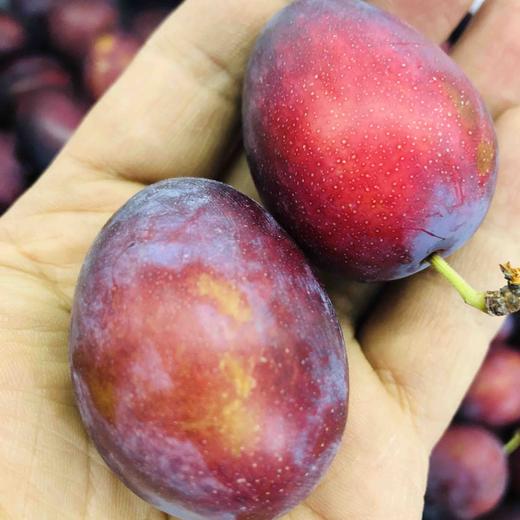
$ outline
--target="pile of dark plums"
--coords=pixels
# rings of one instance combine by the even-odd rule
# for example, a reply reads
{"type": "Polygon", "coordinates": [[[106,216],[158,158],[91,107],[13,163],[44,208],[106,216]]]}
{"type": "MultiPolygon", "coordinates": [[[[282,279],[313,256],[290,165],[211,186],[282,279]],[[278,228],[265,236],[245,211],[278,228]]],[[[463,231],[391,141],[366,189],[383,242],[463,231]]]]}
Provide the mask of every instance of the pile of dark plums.
{"type": "Polygon", "coordinates": [[[81,121],[91,104],[102,95],[124,69],[145,40],[179,2],[174,0],[143,2],[129,0],[125,3],[117,0],[8,0],[6,4],[0,2],[0,214],[4,212],[13,202],[47,167],[81,121]]]}
{"type": "Polygon", "coordinates": [[[520,454],[515,436],[520,429],[520,318],[516,315],[509,318],[492,343],[485,361],[464,400],[453,423],[440,441],[432,454],[429,479],[427,502],[424,520],[449,520],[483,518],[487,520],[520,520],[520,454]]]}

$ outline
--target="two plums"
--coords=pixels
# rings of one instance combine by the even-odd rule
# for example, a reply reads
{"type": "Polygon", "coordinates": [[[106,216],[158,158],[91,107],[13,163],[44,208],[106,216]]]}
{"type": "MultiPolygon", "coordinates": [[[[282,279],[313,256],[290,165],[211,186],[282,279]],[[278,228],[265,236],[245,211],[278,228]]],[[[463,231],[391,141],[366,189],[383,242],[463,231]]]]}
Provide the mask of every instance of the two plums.
{"type": "MultiPolygon", "coordinates": [[[[187,179],[164,182],[144,190],[117,212],[98,237],[83,266],[74,303],[70,347],[73,380],[83,421],[104,459],[132,490],[160,509],[184,519],[247,520],[271,519],[290,510],[312,490],[330,463],[338,447],[345,424],[347,405],[347,369],[341,332],[328,299],[301,251],[262,208],[225,185],[209,181],[187,179]]],[[[489,207],[496,175],[496,141],[491,119],[471,83],[440,49],[389,15],[357,0],[297,0],[270,22],[256,45],[246,76],[244,99],[244,141],[253,176],[267,207],[312,258],[320,264],[361,280],[388,280],[416,273],[432,252],[452,253],[476,231],[489,207]]]]}

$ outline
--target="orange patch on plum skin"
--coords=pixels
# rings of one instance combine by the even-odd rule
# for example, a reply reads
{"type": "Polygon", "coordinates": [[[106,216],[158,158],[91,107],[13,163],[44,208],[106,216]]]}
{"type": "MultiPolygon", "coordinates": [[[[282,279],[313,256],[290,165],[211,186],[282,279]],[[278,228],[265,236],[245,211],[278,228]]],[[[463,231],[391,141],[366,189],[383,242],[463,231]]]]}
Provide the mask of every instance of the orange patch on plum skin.
{"type": "Polygon", "coordinates": [[[199,296],[208,297],[215,303],[219,311],[229,316],[241,324],[251,320],[252,316],[251,308],[248,304],[243,294],[235,287],[231,284],[225,281],[219,279],[206,273],[202,273],[196,280],[197,291],[199,296]]]}
{"type": "Polygon", "coordinates": [[[248,398],[252,390],[256,385],[256,380],[250,375],[250,369],[245,370],[241,363],[237,361],[234,357],[228,354],[225,354],[219,365],[220,370],[227,375],[234,385],[236,395],[240,398],[248,398]]]}
{"type": "Polygon", "coordinates": [[[104,381],[95,374],[91,374],[87,379],[87,383],[93,403],[98,411],[108,423],[113,423],[115,418],[115,405],[114,386],[108,381],[104,381]]]}
{"type": "Polygon", "coordinates": [[[115,390],[113,382],[99,369],[88,362],[88,357],[82,349],[78,349],[74,355],[74,364],[78,373],[80,373],[86,385],[95,408],[105,420],[112,424],[114,423],[116,411],[116,401],[115,390]]]}
{"type": "Polygon", "coordinates": [[[460,91],[455,87],[449,83],[445,82],[444,85],[445,90],[462,122],[465,125],[469,128],[474,128],[478,123],[478,115],[473,104],[470,99],[465,96],[463,92],[460,91]]]}
{"type": "Polygon", "coordinates": [[[232,456],[237,457],[246,446],[250,449],[251,446],[255,444],[256,435],[260,432],[260,427],[258,417],[251,410],[250,405],[241,400],[234,400],[223,408],[221,416],[223,421],[219,426],[219,430],[222,435],[223,445],[227,447],[232,456]]]}
{"type": "Polygon", "coordinates": [[[229,455],[236,457],[240,455],[243,449],[250,448],[255,444],[257,435],[260,431],[258,412],[254,410],[252,403],[248,400],[253,389],[256,385],[256,381],[251,374],[254,365],[248,361],[249,367],[245,367],[236,357],[225,353],[218,366],[221,377],[220,392],[216,392],[213,396],[207,396],[199,409],[202,413],[196,418],[179,422],[179,426],[186,432],[195,432],[199,434],[206,434],[217,440],[220,445],[229,455]]]}
{"type": "Polygon", "coordinates": [[[495,158],[495,148],[492,142],[484,140],[479,143],[477,150],[477,168],[479,175],[483,176],[489,174],[493,167],[494,162],[495,158]]]}

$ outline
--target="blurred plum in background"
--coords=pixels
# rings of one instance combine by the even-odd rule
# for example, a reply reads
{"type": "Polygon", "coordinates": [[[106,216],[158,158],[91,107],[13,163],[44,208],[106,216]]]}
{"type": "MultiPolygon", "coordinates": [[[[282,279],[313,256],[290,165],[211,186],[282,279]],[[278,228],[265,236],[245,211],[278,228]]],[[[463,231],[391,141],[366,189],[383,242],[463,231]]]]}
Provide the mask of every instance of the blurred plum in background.
{"type": "Polygon", "coordinates": [[[498,505],[505,492],[508,478],[506,457],[500,440],[491,433],[483,428],[475,426],[452,426],[444,435],[435,448],[431,456],[427,496],[431,503],[446,512],[446,517],[452,516],[462,519],[472,519],[489,512],[498,505]]]}
{"type": "Polygon", "coordinates": [[[27,43],[27,37],[24,28],[21,23],[9,15],[0,11],[0,61],[22,50],[27,43]]]}
{"type": "Polygon", "coordinates": [[[33,55],[20,58],[12,62],[2,70],[0,70],[0,111],[5,113],[8,108],[12,108],[26,96],[34,93],[40,90],[51,89],[71,90],[73,83],[72,77],[58,61],[51,56],[43,55],[33,55]]]}
{"type": "Polygon", "coordinates": [[[13,135],[0,132],[0,215],[4,213],[9,207],[23,192],[27,183],[25,174],[22,166],[15,156],[15,141],[13,135]]]}
{"type": "Polygon", "coordinates": [[[487,424],[494,427],[508,426],[520,421],[520,353],[514,350],[505,344],[496,343],[490,351],[485,361],[466,396],[461,408],[462,416],[466,419],[487,424]]]}
{"type": "Polygon", "coordinates": [[[111,32],[117,28],[119,21],[119,12],[110,0],[62,0],[55,5],[50,12],[48,22],[50,40],[54,47],[65,54],[78,59],[84,57],[97,37],[106,32],[111,32]]]}
{"type": "Polygon", "coordinates": [[[51,90],[37,93],[23,100],[18,109],[16,117],[16,125],[19,151],[37,170],[44,171],[70,137],[83,118],[86,111],[85,106],[67,93],[51,90]]]}

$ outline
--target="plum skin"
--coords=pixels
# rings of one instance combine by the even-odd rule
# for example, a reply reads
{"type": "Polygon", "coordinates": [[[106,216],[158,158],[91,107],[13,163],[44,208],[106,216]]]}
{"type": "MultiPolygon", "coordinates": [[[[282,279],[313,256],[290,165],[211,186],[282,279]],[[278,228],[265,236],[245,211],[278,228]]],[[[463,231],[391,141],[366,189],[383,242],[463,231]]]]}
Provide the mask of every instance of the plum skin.
{"type": "Polygon", "coordinates": [[[450,427],[435,447],[431,455],[428,481],[427,498],[432,504],[445,509],[447,514],[459,519],[472,519],[489,512],[499,503],[506,490],[508,475],[506,456],[499,439],[490,432],[478,426],[459,425],[450,427]]]}
{"type": "Polygon", "coordinates": [[[103,458],[134,492],[163,511],[184,518],[261,520],[272,518],[291,509],[312,490],[337,451],[346,420],[348,384],[346,357],[342,334],[329,300],[298,247],[260,206],[223,183],[198,179],[180,179],[161,182],[139,193],[112,218],[95,242],[83,265],[74,301],[70,341],[72,377],[82,419],[103,458]]]}
{"type": "Polygon", "coordinates": [[[520,353],[504,344],[500,346],[495,345],[489,353],[466,396],[462,404],[461,411],[462,416],[468,420],[482,422],[493,427],[509,426],[520,420],[520,353]]]}
{"type": "Polygon", "coordinates": [[[27,186],[27,181],[24,169],[16,157],[15,152],[15,140],[13,135],[0,132],[0,215],[2,215],[23,192],[27,186]]]}
{"type": "Polygon", "coordinates": [[[27,37],[23,26],[15,19],[7,14],[0,12],[0,61],[5,58],[23,49],[23,48],[27,42],[27,37]]]}
{"type": "Polygon", "coordinates": [[[496,181],[497,145],[492,121],[473,85],[445,53],[408,26],[383,11],[357,0],[298,0],[278,14],[266,27],[252,54],[246,75],[243,100],[244,144],[256,186],[270,211],[318,264],[363,281],[389,280],[405,277],[426,268],[425,259],[436,250],[447,256],[463,245],[478,228],[489,207],[496,181]]]}
{"type": "Polygon", "coordinates": [[[36,170],[43,171],[48,167],[58,153],[70,138],[85,116],[86,108],[82,103],[67,93],[56,90],[42,90],[24,98],[19,104],[16,116],[16,126],[19,151],[28,159],[36,170]]]}
{"type": "Polygon", "coordinates": [[[13,108],[25,98],[30,96],[39,91],[49,89],[68,91],[72,91],[73,85],[72,78],[54,58],[46,55],[33,55],[19,58],[10,63],[7,67],[0,72],[0,113],[4,112],[6,107],[13,108]]]}

